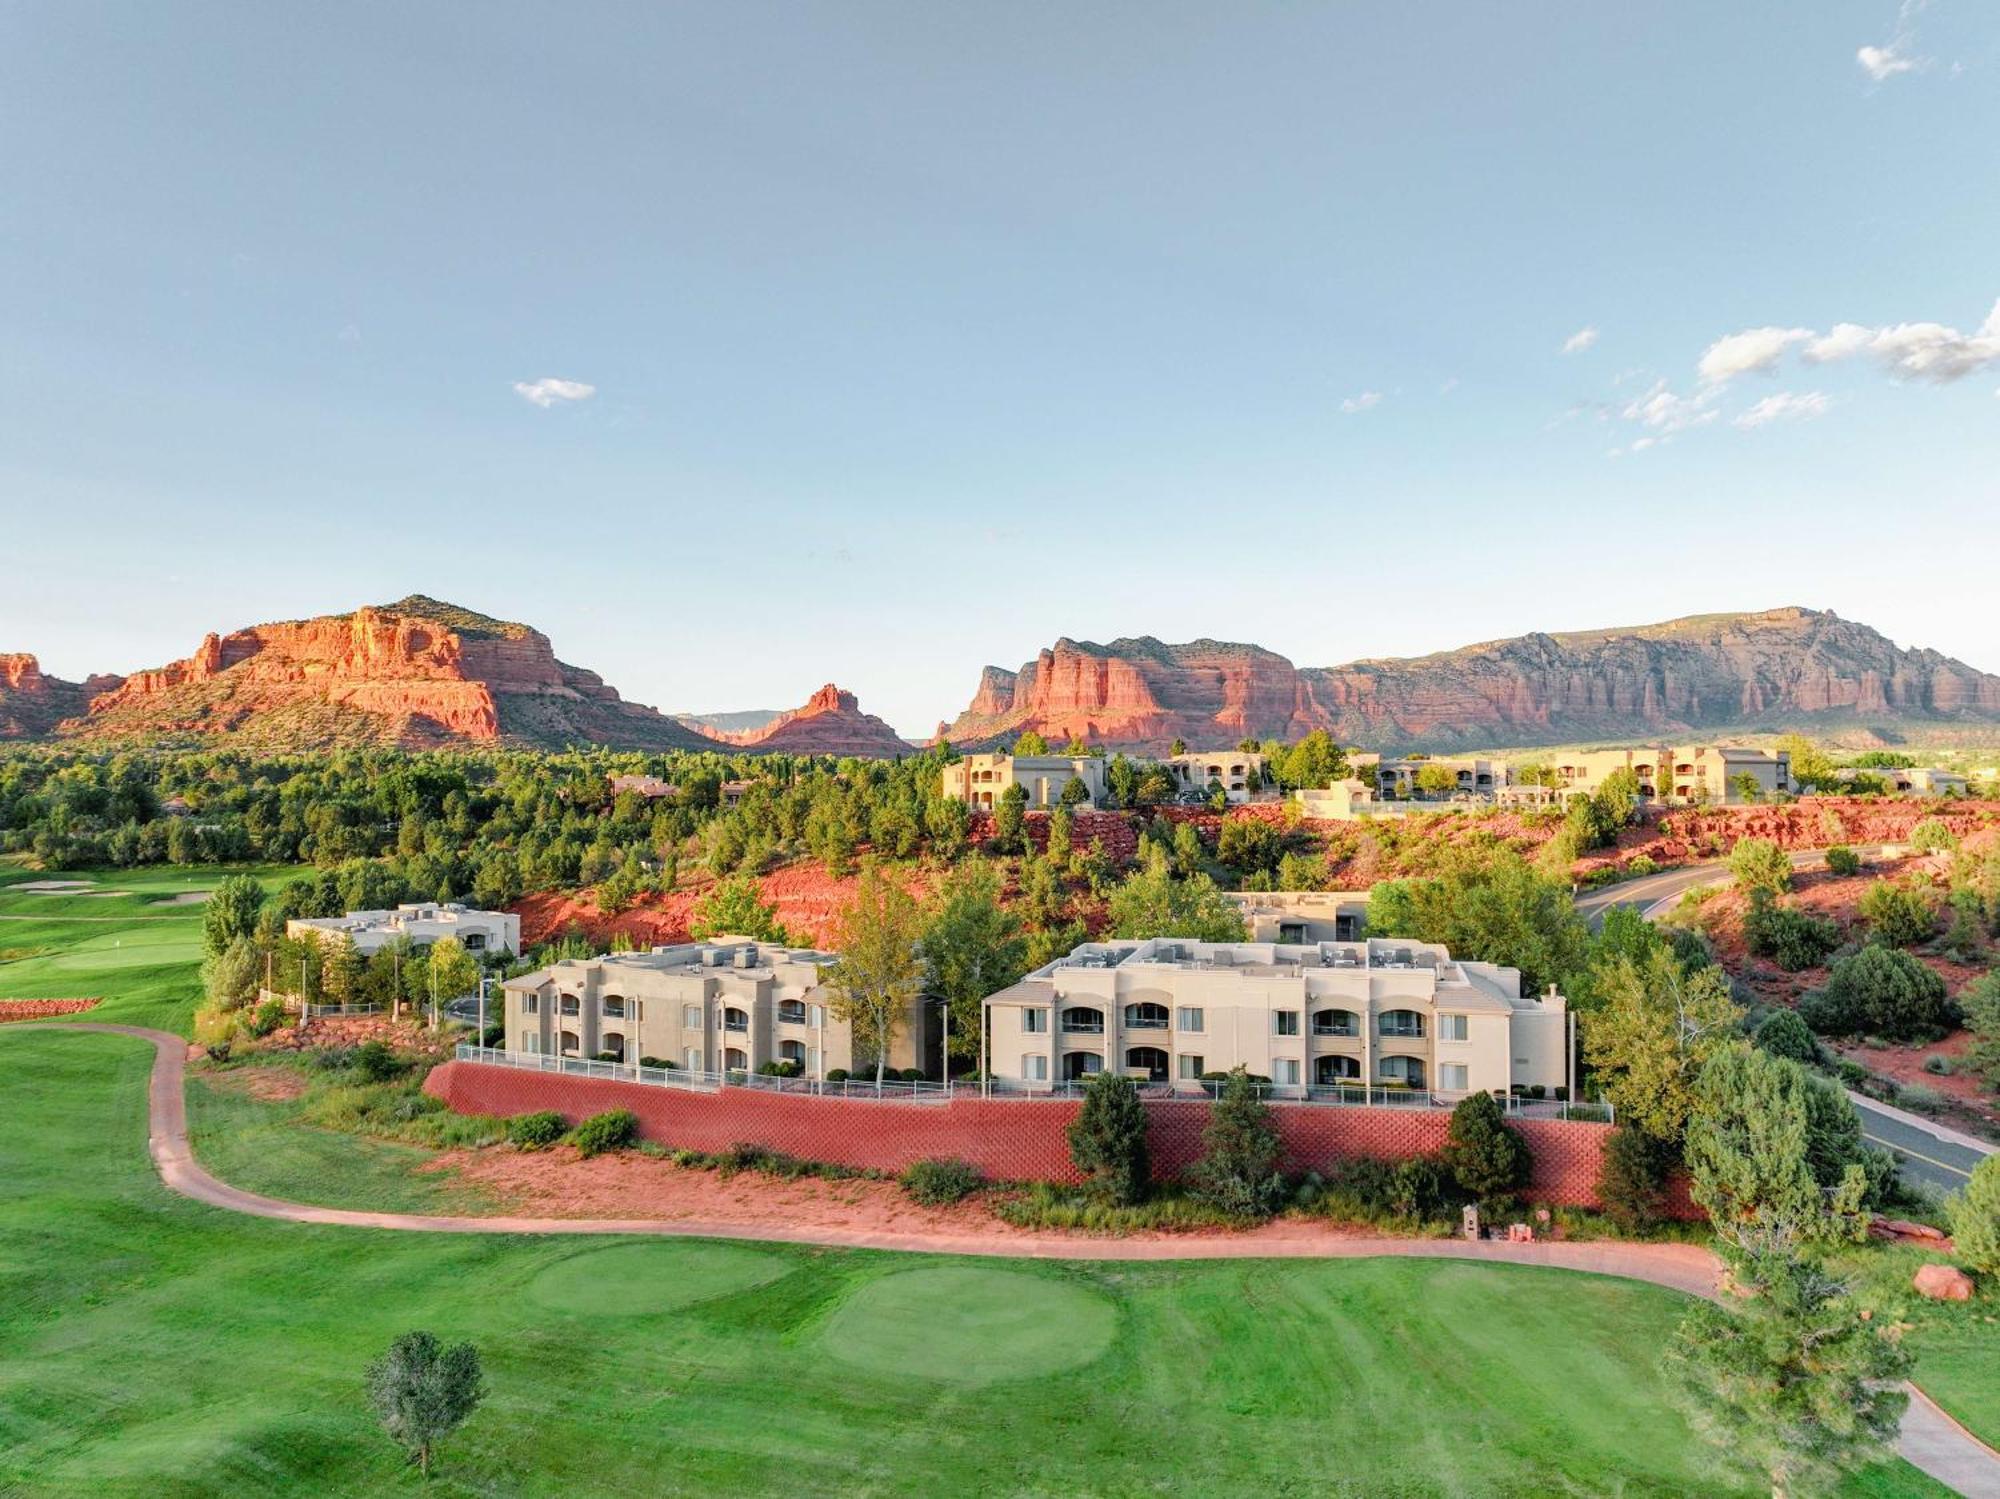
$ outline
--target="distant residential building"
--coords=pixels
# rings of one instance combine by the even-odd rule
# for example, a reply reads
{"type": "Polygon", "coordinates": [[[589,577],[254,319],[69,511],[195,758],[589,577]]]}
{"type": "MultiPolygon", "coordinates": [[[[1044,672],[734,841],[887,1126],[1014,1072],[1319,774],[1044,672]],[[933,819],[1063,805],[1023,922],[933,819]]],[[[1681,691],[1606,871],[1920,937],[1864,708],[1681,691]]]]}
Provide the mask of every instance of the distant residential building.
{"type": "Polygon", "coordinates": [[[1105,760],[1094,756],[1022,756],[1003,753],[968,754],[941,771],[941,794],[976,808],[992,809],[1011,786],[1021,785],[1030,808],[1051,808],[1060,803],[1063,791],[1073,781],[1082,781],[1091,803],[1101,800],[1105,793],[1105,760]]]}
{"type": "Polygon", "coordinates": [[[1866,776],[1881,780],[1893,793],[1918,796],[1957,796],[1966,794],[1969,788],[1968,778],[1962,774],[1936,767],[1857,767],[1835,770],[1835,778],[1843,782],[1852,782],[1858,777],[1866,776]]]}
{"type": "Polygon", "coordinates": [[[1349,778],[1326,788],[1299,788],[1292,793],[1304,816],[1317,820],[1350,821],[1475,810],[1485,807],[1532,807],[1552,805],[1560,800],[1562,794],[1544,787],[1528,785],[1501,785],[1489,790],[1450,794],[1441,800],[1387,799],[1379,793],[1376,786],[1359,778],[1349,778]]]}
{"type": "Polygon", "coordinates": [[[659,777],[648,774],[613,775],[609,781],[611,793],[615,796],[629,793],[648,799],[655,799],[674,796],[680,791],[678,786],[659,777]]]}
{"type": "MultiPolygon", "coordinates": [[[[754,1071],[771,1062],[794,1062],[805,1077],[824,1077],[828,1070],[874,1068],[874,1058],[857,1053],[850,1024],[834,1018],[822,980],[837,955],[736,937],[561,962],[503,983],[506,1048],[517,1053],[610,1058],[626,1062],[652,1057],[694,1072],[754,1071]]],[[[914,1005],[886,1062],[897,1069],[918,1065],[923,1039],[921,1003],[914,1005]]]]}
{"type": "Polygon", "coordinates": [[[1263,795],[1265,762],[1262,753],[1231,750],[1217,753],[1185,753],[1168,757],[1158,762],[1173,779],[1178,791],[1208,796],[1220,789],[1230,804],[1246,803],[1263,795]]]}
{"type": "Polygon", "coordinates": [[[722,783],[719,789],[719,799],[722,806],[731,807],[738,805],[752,784],[749,780],[730,780],[722,783]]]}
{"type": "Polygon", "coordinates": [[[1750,776],[1759,800],[1793,789],[1788,752],[1726,745],[1651,745],[1571,753],[1553,753],[1541,759],[1554,773],[1564,794],[1594,794],[1606,778],[1621,769],[1631,769],[1638,779],[1640,801],[1652,804],[1691,804],[1735,805],[1745,802],[1740,778],[1750,776]]]}
{"type": "Polygon", "coordinates": [[[1079,1080],[1106,1069],[1194,1091],[1202,1078],[1241,1065],[1296,1096],[1316,1087],[1361,1086],[1428,1090],[1451,1097],[1475,1091],[1567,1087],[1569,1046],[1566,1002],[1560,994],[1523,998],[1517,969],[1454,959],[1444,947],[1400,940],[1210,943],[1165,938],[1086,944],[985,1000],[992,1073],[1027,1086],[1079,1080]]]}
{"type": "Polygon", "coordinates": [[[1251,940],[1292,945],[1357,941],[1364,932],[1369,897],[1366,891],[1225,892],[1242,915],[1251,940]]]}
{"type": "Polygon", "coordinates": [[[1381,796],[1404,798],[1426,795],[1442,800],[1456,795],[1489,796],[1511,783],[1509,762],[1482,758],[1429,757],[1383,757],[1375,755],[1349,755],[1349,764],[1360,775],[1370,779],[1381,796]],[[1418,778],[1427,767],[1442,771],[1453,779],[1450,789],[1441,791],[1425,791],[1418,786],[1418,778]]]}
{"type": "Polygon", "coordinates": [[[476,910],[457,903],[417,903],[399,905],[393,910],[367,910],[351,912],[339,917],[290,919],[286,924],[286,936],[329,941],[345,934],[363,956],[370,955],[399,938],[406,938],[422,949],[445,937],[456,937],[469,953],[520,952],[520,918],[512,913],[476,910]]]}

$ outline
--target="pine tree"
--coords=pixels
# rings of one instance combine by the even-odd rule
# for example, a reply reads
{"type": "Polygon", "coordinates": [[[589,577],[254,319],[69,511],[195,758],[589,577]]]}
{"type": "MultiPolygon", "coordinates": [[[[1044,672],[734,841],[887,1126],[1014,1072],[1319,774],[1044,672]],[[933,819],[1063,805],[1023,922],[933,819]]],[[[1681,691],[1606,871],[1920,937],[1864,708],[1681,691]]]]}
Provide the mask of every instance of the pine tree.
{"type": "Polygon", "coordinates": [[[1225,1212],[1242,1217],[1268,1217],[1283,1202],[1285,1186],[1278,1169],[1283,1147],[1270,1107],[1259,1097],[1244,1066],[1233,1068],[1213,1106],[1203,1136],[1204,1155],[1189,1173],[1189,1186],[1194,1196],[1225,1212]]]}
{"type": "Polygon", "coordinates": [[[1068,1136],[1073,1162],[1101,1196],[1118,1205],[1131,1205],[1143,1199],[1149,1179],[1146,1109],[1132,1081],[1106,1069],[1090,1076],[1080,1111],[1069,1127],[1068,1136]]]}

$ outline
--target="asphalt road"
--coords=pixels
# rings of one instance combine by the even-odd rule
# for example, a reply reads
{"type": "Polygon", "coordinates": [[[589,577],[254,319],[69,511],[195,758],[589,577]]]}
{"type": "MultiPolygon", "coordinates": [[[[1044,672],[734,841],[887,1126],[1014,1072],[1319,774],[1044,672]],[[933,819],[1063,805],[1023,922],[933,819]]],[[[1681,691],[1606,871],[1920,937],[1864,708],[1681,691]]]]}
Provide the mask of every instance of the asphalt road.
{"type": "MultiPolygon", "coordinates": [[[[1948,1191],[1963,1187],[1977,1163],[1994,1149],[1955,1132],[1938,1133],[1941,1128],[1851,1092],[1849,1096],[1862,1117],[1864,1138],[1901,1156],[1904,1177],[1948,1191]]],[[[1645,911],[1664,901],[1676,900],[1685,890],[1728,880],[1727,864],[1719,861],[1677,868],[1580,895],[1574,903],[1593,931],[1600,929],[1606,913],[1614,907],[1629,906],[1645,911]]],[[[1823,851],[1797,851],[1790,856],[1795,869],[1815,868],[1825,864],[1823,851]]],[[[1882,856],[1880,847],[1856,850],[1864,859],[1882,856]]]]}

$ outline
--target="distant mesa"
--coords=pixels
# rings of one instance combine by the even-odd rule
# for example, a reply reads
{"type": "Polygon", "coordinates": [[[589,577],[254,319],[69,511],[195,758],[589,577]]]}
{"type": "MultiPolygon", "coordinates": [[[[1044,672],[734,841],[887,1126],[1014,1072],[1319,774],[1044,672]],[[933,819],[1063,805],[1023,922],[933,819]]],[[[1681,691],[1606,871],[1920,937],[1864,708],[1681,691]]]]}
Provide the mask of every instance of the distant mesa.
{"type": "Polygon", "coordinates": [[[186,744],[218,742],[295,750],[364,744],[418,748],[457,744],[544,746],[599,744],[664,749],[699,747],[701,736],[649,708],[626,702],[594,673],[557,661],[545,635],[418,594],[392,603],[308,620],[259,625],[204,639],[192,655],[164,666],[72,687],[41,676],[31,658],[13,657],[0,683],[0,737],[186,744]]]}
{"type": "MultiPolygon", "coordinates": [[[[702,731],[716,741],[747,750],[791,754],[889,758],[911,752],[915,747],[896,733],[884,720],[861,711],[856,696],[830,683],[817,690],[803,707],[774,715],[756,727],[737,730],[705,726],[702,731]]],[[[729,715],[713,715],[710,722],[729,715]]]]}
{"type": "Polygon", "coordinates": [[[960,749],[1001,745],[1032,728],[1053,744],[1075,736],[1104,747],[1158,751],[1175,739],[1208,746],[1249,738],[1290,740],[1321,728],[1342,743],[1374,749],[1526,746],[1700,732],[1988,727],[2000,723],[2000,679],[1933,651],[1900,649],[1876,631],[1826,612],[1796,608],[1694,616],[1649,626],[1515,637],[1419,658],[1364,660],[1330,668],[1302,668],[1259,646],[1208,640],[1169,645],[1148,636],[1098,643],[1061,639],[1015,671],[988,665],[966,710],[939,731],[960,749]]]}

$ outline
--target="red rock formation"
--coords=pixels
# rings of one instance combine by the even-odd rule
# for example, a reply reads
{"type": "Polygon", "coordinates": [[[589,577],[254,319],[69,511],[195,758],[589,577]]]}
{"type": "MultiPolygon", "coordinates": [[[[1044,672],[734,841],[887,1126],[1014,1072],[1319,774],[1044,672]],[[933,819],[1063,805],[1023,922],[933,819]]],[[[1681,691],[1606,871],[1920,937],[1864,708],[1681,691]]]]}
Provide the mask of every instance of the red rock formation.
{"type": "Polygon", "coordinates": [[[1823,732],[1921,724],[1989,728],[2000,721],[2000,679],[1928,650],[1901,650],[1879,633],[1830,614],[1790,607],[1762,613],[1700,616],[1639,628],[1518,637],[1422,658],[1362,661],[1334,668],[1301,668],[1259,647],[1203,640],[1177,646],[1142,637],[1101,645],[1064,639],[1016,672],[987,666],[968,710],[939,732],[962,747],[990,744],[1032,727],[1054,743],[1075,734],[1096,743],[1156,751],[1177,736],[1196,746],[1214,746],[1248,737],[1290,739],[1317,727],[1362,747],[1472,747],[1801,728],[1823,732]]]}
{"type": "Polygon", "coordinates": [[[730,745],[759,751],[872,758],[890,758],[910,752],[913,747],[880,718],[861,712],[856,696],[830,683],[817,690],[803,707],[780,714],[759,728],[735,732],[703,726],[699,730],[708,737],[730,745]]]}
{"type": "Polygon", "coordinates": [[[660,748],[691,747],[700,741],[669,718],[624,701],[596,675],[557,661],[545,636],[525,626],[498,621],[415,595],[395,604],[302,621],[255,626],[223,636],[210,634],[189,658],[131,676],[90,698],[87,711],[61,725],[64,735],[93,738],[202,739],[225,734],[250,742],[297,747],[363,742],[418,747],[455,743],[610,743],[660,748]]]}
{"type": "Polygon", "coordinates": [[[36,657],[28,653],[0,654],[0,740],[41,737],[51,732],[60,721],[82,710],[92,690],[115,684],[118,679],[94,677],[82,685],[43,674],[36,657]]]}

